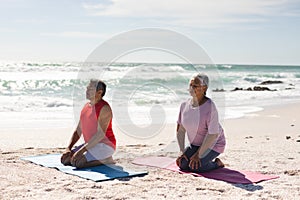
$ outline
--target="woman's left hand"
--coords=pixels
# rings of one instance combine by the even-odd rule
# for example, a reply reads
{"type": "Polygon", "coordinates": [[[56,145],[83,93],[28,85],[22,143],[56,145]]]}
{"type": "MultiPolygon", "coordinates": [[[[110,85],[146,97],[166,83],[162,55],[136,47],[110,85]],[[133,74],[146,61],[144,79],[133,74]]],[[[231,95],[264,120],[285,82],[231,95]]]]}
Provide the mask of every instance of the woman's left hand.
{"type": "Polygon", "coordinates": [[[190,158],[189,167],[193,170],[195,170],[199,168],[200,166],[201,168],[201,164],[200,159],[197,152],[190,158]]]}

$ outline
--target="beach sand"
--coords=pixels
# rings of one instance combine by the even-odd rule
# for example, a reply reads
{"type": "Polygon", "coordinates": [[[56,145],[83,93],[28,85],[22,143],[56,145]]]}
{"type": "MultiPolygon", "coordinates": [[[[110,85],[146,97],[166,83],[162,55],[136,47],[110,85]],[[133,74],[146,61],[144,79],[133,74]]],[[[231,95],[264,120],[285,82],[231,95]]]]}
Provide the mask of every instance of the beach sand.
{"type": "Polygon", "coordinates": [[[223,124],[227,140],[226,150],[220,157],[227,167],[232,169],[258,171],[265,174],[279,175],[280,178],[259,183],[246,185],[229,183],[188,175],[183,175],[178,173],[160,169],[133,165],[131,161],[137,157],[155,155],[160,155],[174,157],[178,156],[175,138],[175,124],[168,125],[163,129],[162,134],[157,136],[152,140],[139,140],[125,135],[116,127],[116,133],[118,140],[118,146],[115,158],[118,163],[132,169],[138,170],[145,169],[150,173],[146,176],[107,181],[98,183],[63,173],[54,169],[45,168],[19,159],[20,157],[43,154],[63,152],[65,146],[68,142],[73,128],[59,128],[48,130],[39,129],[31,130],[1,130],[0,137],[0,199],[299,199],[300,193],[300,103],[267,108],[260,112],[247,114],[244,118],[225,120],[223,124]]]}

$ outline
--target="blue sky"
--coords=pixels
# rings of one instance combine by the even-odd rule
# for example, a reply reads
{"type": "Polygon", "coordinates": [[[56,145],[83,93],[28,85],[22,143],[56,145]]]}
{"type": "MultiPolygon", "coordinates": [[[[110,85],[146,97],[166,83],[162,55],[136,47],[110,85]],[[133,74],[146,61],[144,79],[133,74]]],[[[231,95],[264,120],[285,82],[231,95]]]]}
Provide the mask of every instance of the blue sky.
{"type": "MultiPolygon", "coordinates": [[[[207,53],[215,63],[264,64],[273,64],[300,65],[300,2],[295,0],[169,0],[56,0],[0,0],[0,61],[84,61],[95,48],[117,34],[135,29],[152,27],[172,30],[187,36],[205,49],[207,53]]],[[[162,53],[151,53],[147,52],[126,57],[124,61],[150,62],[152,59],[156,62],[172,61],[173,57],[162,53]],[[146,54],[154,56],[149,58],[146,54]]]]}

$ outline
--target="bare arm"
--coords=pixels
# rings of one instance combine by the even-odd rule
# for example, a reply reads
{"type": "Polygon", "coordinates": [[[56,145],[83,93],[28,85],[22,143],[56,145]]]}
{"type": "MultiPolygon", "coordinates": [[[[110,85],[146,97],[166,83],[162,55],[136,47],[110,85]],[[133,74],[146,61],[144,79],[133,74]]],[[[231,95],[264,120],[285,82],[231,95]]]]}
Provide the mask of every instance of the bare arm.
{"type": "Polygon", "coordinates": [[[61,159],[61,164],[62,162],[65,166],[66,165],[70,164],[70,157],[72,157],[73,153],[71,150],[74,145],[79,139],[82,133],[81,129],[81,125],[80,120],[79,122],[76,129],[73,134],[71,138],[70,142],[64,153],[62,154],[61,159]]]}
{"type": "Polygon", "coordinates": [[[70,142],[67,148],[67,150],[71,151],[72,147],[74,146],[81,136],[82,133],[81,128],[81,123],[79,120],[79,122],[76,129],[73,134],[71,138],[70,142]]]}
{"type": "Polygon", "coordinates": [[[186,131],[184,127],[182,125],[178,124],[177,125],[177,139],[180,151],[183,153],[185,146],[185,135],[186,131]]]}
{"type": "Polygon", "coordinates": [[[188,160],[189,159],[185,156],[184,152],[185,144],[185,135],[186,131],[184,127],[182,125],[178,124],[177,125],[177,139],[180,151],[180,154],[176,160],[177,167],[178,166],[180,166],[182,161],[182,159],[188,160]]]}

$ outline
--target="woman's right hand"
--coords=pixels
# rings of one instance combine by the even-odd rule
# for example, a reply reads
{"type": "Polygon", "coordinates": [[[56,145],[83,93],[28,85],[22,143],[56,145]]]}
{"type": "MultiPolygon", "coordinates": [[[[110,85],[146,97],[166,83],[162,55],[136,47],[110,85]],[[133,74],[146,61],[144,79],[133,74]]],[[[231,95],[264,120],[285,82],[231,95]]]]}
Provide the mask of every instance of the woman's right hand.
{"type": "Polygon", "coordinates": [[[180,166],[181,160],[184,159],[188,161],[188,159],[186,155],[184,154],[183,154],[177,158],[176,161],[177,166],[180,166]]]}

